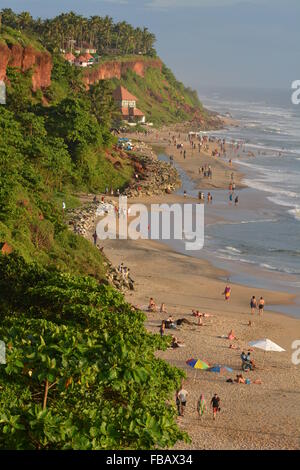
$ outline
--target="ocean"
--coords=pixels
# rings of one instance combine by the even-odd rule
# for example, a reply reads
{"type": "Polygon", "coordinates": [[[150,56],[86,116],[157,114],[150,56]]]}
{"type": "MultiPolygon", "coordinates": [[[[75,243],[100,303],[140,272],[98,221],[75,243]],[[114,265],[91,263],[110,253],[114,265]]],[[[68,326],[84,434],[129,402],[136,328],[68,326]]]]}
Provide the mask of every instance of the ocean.
{"type": "MultiPolygon", "coordinates": [[[[221,114],[227,114],[239,122],[239,126],[212,132],[215,137],[225,137],[227,142],[234,141],[243,141],[245,145],[242,150],[234,153],[233,159],[245,176],[244,181],[248,188],[238,191],[240,205],[236,208],[228,205],[228,191],[217,190],[212,192],[214,204],[205,210],[222,220],[206,226],[204,247],[200,254],[186,253],[190,256],[200,256],[208,259],[217,266],[227,270],[230,274],[230,281],[248,285],[253,287],[285,291],[299,295],[300,291],[300,106],[293,105],[291,101],[292,90],[281,91],[236,89],[225,88],[216,90],[201,88],[199,95],[201,100],[206,107],[221,114]]],[[[272,310],[276,310],[296,316],[300,316],[300,296],[293,306],[272,306],[272,310]]],[[[196,196],[199,190],[182,173],[184,187],[191,195],[196,196]]]]}

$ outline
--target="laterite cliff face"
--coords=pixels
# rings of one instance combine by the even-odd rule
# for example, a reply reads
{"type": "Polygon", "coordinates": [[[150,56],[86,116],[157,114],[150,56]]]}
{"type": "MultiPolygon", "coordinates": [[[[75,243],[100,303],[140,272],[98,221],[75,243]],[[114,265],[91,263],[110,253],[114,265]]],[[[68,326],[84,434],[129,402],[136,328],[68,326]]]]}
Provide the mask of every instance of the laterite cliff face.
{"type": "Polygon", "coordinates": [[[119,79],[126,74],[127,70],[131,70],[141,77],[144,77],[145,71],[149,68],[157,68],[162,69],[162,62],[158,59],[143,61],[145,60],[129,60],[125,62],[117,61],[109,61],[102,64],[97,67],[94,67],[90,69],[86,69],[84,72],[84,81],[87,86],[95,83],[101,80],[116,78],[119,79]]]}
{"type": "Polygon", "coordinates": [[[24,48],[17,44],[15,44],[9,47],[5,44],[0,44],[0,80],[4,80],[6,76],[7,67],[16,67],[23,71],[31,69],[33,70],[32,81],[32,87],[35,92],[38,89],[50,87],[51,82],[52,58],[48,52],[39,52],[29,46],[24,48]]]}

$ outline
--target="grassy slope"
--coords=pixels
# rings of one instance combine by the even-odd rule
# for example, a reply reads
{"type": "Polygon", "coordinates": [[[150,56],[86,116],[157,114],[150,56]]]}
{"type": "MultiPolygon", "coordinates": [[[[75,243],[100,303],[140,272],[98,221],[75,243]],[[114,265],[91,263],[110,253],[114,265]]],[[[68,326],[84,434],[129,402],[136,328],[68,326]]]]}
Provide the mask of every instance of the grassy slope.
{"type": "Polygon", "coordinates": [[[16,30],[7,26],[3,26],[0,33],[0,43],[5,43],[8,45],[20,44],[23,47],[27,47],[29,46],[33,48],[38,51],[46,51],[46,50],[39,41],[32,37],[30,37],[22,32],[16,30]]]}
{"type": "Polygon", "coordinates": [[[185,87],[179,82],[175,78],[171,72],[164,66],[162,72],[158,69],[150,68],[146,71],[144,79],[141,77],[129,70],[126,75],[119,80],[114,79],[115,85],[121,84],[125,87],[138,98],[137,106],[145,113],[149,122],[152,121],[155,125],[168,124],[179,122],[192,120],[194,116],[206,121],[208,117],[206,110],[204,109],[195,92],[185,87]]]}

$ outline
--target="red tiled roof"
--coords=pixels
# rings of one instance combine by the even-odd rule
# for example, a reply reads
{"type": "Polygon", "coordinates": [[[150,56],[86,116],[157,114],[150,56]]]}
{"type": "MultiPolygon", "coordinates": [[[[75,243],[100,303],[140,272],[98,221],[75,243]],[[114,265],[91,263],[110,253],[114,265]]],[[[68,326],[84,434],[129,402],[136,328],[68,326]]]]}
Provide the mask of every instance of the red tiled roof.
{"type": "Polygon", "coordinates": [[[134,116],[145,116],[145,114],[140,110],[138,108],[134,108],[134,116]]]}
{"type": "Polygon", "coordinates": [[[127,107],[122,107],[121,110],[122,115],[125,116],[129,116],[129,108],[127,107]]]}
{"type": "Polygon", "coordinates": [[[113,97],[117,100],[120,101],[124,100],[133,101],[137,101],[137,98],[133,95],[126,89],[122,86],[118,86],[114,91],[113,93],[113,97]]]}
{"type": "Polygon", "coordinates": [[[75,58],[75,56],[70,52],[65,54],[64,53],[64,58],[69,61],[73,61],[75,58]]]}
{"type": "Polygon", "coordinates": [[[83,53],[83,58],[84,56],[87,60],[92,59],[93,59],[93,56],[89,53],[85,53],[84,55],[83,53]]]}
{"type": "Polygon", "coordinates": [[[85,56],[81,55],[75,60],[78,62],[87,62],[87,58],[86,60],[85,56]]]}
{"type": "Polygon", "coordinates": [[[137,108],[134,108],[122,107],[121,110],[122,115],[125,116],[145,116],[145,115],[142,111],[137,108]]]}

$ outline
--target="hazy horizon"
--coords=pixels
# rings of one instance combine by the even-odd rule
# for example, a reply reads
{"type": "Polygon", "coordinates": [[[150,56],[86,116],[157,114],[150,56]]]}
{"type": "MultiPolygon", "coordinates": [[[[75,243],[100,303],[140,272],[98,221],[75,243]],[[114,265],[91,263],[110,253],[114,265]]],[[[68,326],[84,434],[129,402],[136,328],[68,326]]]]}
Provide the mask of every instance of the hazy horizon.
{"type": "Polygon", "coordinates": [[[300,16],[300,3],[295,0],[280,1],[276,0],[185,0],[87,0],[83,3],[78,0],[52,0],[51,4],[45,4],[40,0],[0,0],[0,8],[11,8],[15,11],[29,11],[33,17],[52,17],[64,12],[72,10],[84,16],[98,15],[102,16],[109,15],[116,21],[124,20],[136,26],[147,26],[157,37],[156,49],[162,59],[185,84],[199,90],[203,87],[228,87],[290,90],[291,82],[300,78],[298,62],[300,50],[300,32],[298,26],[298,20],[300,16]]]}

